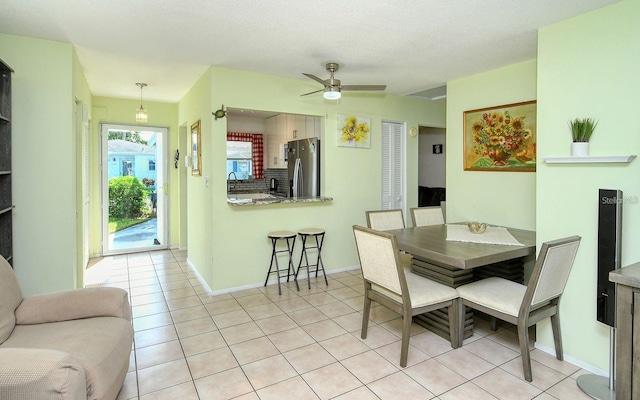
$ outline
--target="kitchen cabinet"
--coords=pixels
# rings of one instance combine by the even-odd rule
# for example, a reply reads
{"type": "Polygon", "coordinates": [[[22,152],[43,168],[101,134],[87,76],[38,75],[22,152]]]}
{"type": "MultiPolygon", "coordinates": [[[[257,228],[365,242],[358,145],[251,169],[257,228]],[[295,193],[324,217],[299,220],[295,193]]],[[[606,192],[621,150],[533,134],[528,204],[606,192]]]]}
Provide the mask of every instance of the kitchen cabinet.
{"type": "Polygon", "coordinates": [[[11,149],[12,123],[11,125],[11,82],[13,70],[0,59],[0,254],[13,266],[12,233],[12,215],[13,211],[12,196],[12,172],[11,149]]]}
{"type": "Polygon", "coordinates": [[[616,283],[616,347],[615,351],[616,387],[616,400],[640,399],[640,262],[626,267],[609,272],[609,280],[616,283]]]}

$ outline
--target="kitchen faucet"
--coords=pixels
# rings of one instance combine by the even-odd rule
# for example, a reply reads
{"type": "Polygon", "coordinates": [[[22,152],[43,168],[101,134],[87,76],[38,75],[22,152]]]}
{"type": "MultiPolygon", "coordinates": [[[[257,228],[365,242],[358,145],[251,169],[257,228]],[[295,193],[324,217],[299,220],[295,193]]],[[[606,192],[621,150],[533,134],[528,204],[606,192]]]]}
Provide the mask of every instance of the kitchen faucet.
{"type": "Polygon", "coordinates": [[[235,189],[237,185],[238,181],[236,173],[233,171],[228,174],[228,179],[227,177],[228,183],[228,187],[227,191],[229,192],[231,189],[235,189]],[[233,173],[235,183],[234,184],[232,188],[230,182],[231,176],[233,173]]]}

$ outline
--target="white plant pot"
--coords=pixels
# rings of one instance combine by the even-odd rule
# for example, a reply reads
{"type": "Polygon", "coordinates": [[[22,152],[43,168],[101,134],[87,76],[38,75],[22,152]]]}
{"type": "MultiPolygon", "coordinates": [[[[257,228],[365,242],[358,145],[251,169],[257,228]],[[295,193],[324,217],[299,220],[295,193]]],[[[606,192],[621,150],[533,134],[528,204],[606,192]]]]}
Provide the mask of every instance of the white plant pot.
{"type": "Polygon", "coordinates": [[[578,157],[584,157],[588,156],[589,148],[589,143],[587,142],[573,142],[571,145],[571,156],[578,157]]]}

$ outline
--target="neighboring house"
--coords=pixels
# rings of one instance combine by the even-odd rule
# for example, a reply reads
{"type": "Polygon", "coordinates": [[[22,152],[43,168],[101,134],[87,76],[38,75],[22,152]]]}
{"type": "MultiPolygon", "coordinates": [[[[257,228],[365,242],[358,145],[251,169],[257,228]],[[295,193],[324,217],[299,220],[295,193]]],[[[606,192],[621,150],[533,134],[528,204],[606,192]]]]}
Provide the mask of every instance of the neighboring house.
{"type": "Polygon", "coordinates": [[[133,176],[137,178],[142,182],[144,178],[156,180],[156,147],[118,139],[108,141],[108,179],[124,176],[133,176]]]}

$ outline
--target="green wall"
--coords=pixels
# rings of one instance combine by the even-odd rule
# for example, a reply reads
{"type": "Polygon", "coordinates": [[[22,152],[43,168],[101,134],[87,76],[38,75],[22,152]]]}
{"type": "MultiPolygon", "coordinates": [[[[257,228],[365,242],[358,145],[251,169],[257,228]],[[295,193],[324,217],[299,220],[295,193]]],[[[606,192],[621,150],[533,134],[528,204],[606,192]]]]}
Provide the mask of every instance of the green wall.
{"type": "MultiPolygon", "coordinates": [[[[638,113],[640,86],[639,68],[640,64],[640,1],[628,0],[544,28],[539,31],[538,48],[538,156],[568,156],[570,152],[570,132],[566,121],[578,117],[590,117],[600,121],[590,143],[590,155],[617,155],[638,154],[640,150],[640,128],[634,122],[638,113]]],[[[565,335],[564,346],[566,355],[608,372],[609,327],[596,321],[595,299],[596,289],[598,188],[620,189],[624,192],[622,248],[622,266],[640,261],[640,227],[636,224],[640,219],[640,159],[627,164],[595,164],[549,165],[539,161],[537,177],[537,242],[575,234],[582,236],[581,246],[561,303],[562,328],[565,335]]],[[[554,346],[548,323],[539,324],[539,343],[550,348],[554,346]]]]}
{"type": "MultiPolygon", "coordinates": [[[[202,119],[203,177],[188,177],[188,196],[189,228],[188,237],[189,259],[214,291],[259,284],[265,279],[271,252],[267,233],[274,230],[295,230],[306,227],[321,227],[327,231],[323,252],[323,259],[328,270],[357,267],[357,260],[351,226],[357,224],[366,225],[365,210],[381,208],[381,151],[380,136],[382,120],[406,122],[407,128],[420,125],[444,126],[444,103],[391,95],[348,93],[338,102],[324,101],[321,96],[300,97],[300,93],[305,93],[317,88],[315,84],[302,79],[296,80],[220,68],[212,68],[180,103],[180,125],[193,123],[196,119],[202,119]],[[227,107],[272,111],[321,116],[323,130],[321,159],[322,194],[335,200],[325,203],[244,207],[233,207],[226,203],[225,151],[226,147],[226,119],[214,120],[211,115],[222,103],[227,107]],[[337,114],[347,113],[371,117],[372,135],[370,150],[338,147],[336,142],[337,114]],[[205,176],[210,176],[210,187],[205,186],[205,176]]],[[[417,205],[417,139],[406,136],[407,177],[407,207],[417,205]]]]}
{"type": "MultiPolygon", "coordinates": [[[[94,96],[92,100],[92,109],[91,132],[89,145],[90,175],[91,220],[90,235],[90,255],[95,256],[101,255],[102,219],[100,207],[101,201],[100,150],[100,123],[108,123],[130,125],[141,125],[135,121],[135,110],[141,105],[138,100],[123,99],[94,96]]],[[[180,200],[178,169],[173,168],[173,154],[179,146],[178,125],[178,108],[177,103],[144,102],[143,104],[149,115],[148,121],[145,126],[163,127],[169,129],[167,162],[169,163],[168,173],[169,239],[169,246],[177,248],[179,241],[179,215],[178,211],[180,200]]]]}
{"type": "Polygon", "coordinates": [[[521,102],[536,99],[536,61],[532,60],[453,81],[447,83],[446,179],[447,195],[447,221],[484,221],[494,224],[524,229],[535,230],[536,203],[536,174],[531,172],[499,172],[463,171],[463,115],[464,111],[521,102]]]}
{"type": "Polygon", "coordinates": [[[77,61],[71,44],[10,35],[0,34],[0,57],[16,71],[13,76],[12,155],[13,168],[14,238],[14,268],[22,286],[24,295],[72,288],[82,284],[78,281],[80,262],[78,255],[78,240],[76,208],[78,186],[76,182],[78,165],[76,151],[74,113],[76,99],[89,104],[91,100],[85,97],[87,91],[82,72],[75,68],[77,61]]]}

